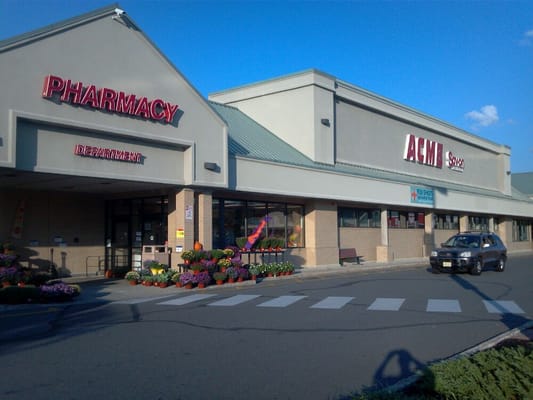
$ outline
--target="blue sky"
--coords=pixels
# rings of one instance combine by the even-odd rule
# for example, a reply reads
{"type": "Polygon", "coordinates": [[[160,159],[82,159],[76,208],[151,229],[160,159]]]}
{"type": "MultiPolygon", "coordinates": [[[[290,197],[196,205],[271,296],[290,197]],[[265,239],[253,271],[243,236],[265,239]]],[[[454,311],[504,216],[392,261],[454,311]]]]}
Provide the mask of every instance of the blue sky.
{"type": "MultiPolygon", "coordinates": [[[[533,1],[213,1],[121,0],[119,4],[145,33],[203,95],[229,88],[314,68],[324,71],[340,79],[428,114],[477,135],[512,148],[511,172],[533,172],[533,1]]],[[[0,0],[0,40],[112,4],[114,1],[86,0],[0,0]]]]}

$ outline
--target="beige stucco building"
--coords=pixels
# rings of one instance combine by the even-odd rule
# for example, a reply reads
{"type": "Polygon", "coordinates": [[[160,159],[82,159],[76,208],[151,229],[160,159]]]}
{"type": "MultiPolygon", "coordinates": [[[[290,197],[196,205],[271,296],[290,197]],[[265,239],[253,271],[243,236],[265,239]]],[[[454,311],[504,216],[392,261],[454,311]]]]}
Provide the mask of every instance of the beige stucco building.
{"type": "Polygon", "coordinates": [[[387,261],[427,256],[433,247],[458,230],[480,229],[497,231],[511,251],[532,250],[533,201],[510,186],[511,149],[470,134],[434,118],[340,80],[320,71],[312,70],[220,92],[204,99],[126,14],[117,15],[111,6],[0,43],[0,81],[5,94],[0,100],[0,240],[13,243],[25,264],[43,267],[54,263],[63,274],[91,274],[110,268],[138,268],[150,249],[163,249],[173,267],[180,261],[179,252],[200,241],[206,249],[234,245],[266,221],[262,235],[283,240],[286,258],[303,267],[338,264],[338,248],[355,247],[365,260],[387,261]]]}

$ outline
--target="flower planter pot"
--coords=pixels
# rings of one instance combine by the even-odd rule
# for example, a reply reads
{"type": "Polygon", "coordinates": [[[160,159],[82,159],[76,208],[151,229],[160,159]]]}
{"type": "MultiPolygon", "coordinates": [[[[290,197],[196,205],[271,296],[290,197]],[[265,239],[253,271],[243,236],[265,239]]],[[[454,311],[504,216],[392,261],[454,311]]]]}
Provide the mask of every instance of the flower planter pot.
{"type": "Polygon", "coordinates": [[[244,278],[242,277],[240,277],[236,280],[239,282],[243,282],[244,280],[244,278]]]}
{"type": "Polygon", "coordinates": [[[137,281],[133,280],[129,280],[128,283],[129,281],[129,285],[135,286],[137,285],[137,281]]]}
{"type": "Polygon", "coordinates": [[[222,280],[217,280],[216,283],[218,285],[223,285],[224,283],[224,281],[222,280]]]}
{"type": "Polygon", "coordinates": [[[186,289],[191,289],[193,288],[193,284],[191,283],[187,283],[185,286],[186,289]]]}
{"type": "Polygon", "coordinates": [[[198,284],[198,288],[205,288],[205,283],[201,283],[203,282],[199,283],[198,284]]]}
{"type": "Polygon", "coordinates": [[[257,279],[257,275],[251,275],[251,279],[254,281],[258,280],[257,279]]]}
{"type": "Polygon", "coordinates": [[[183,286],[181,282],[176,282],[176,287],[181,288],[183,286]]]}
{"type": "Polygon", "coordinates": [[[234,283],[235,281],[235,279],[233,278],[228,278],[228,283],[234,283]]]}
{"type": "Polygon", "coordinates": [[[169,285],[166,283],[160,283],[157,285],[161,288],[165,288],[169,285]]]}

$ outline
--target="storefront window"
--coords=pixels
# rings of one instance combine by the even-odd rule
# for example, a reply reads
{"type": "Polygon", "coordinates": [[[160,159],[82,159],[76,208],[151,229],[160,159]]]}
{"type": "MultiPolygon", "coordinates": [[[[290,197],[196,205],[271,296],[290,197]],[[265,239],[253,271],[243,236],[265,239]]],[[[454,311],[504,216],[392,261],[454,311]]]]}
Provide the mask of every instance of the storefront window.
{"type": "Polygon", "coordinates": [[[303,247],[303,206],[297,205],[290,205],[282,203],[251,202],[236,200],[219,199],[213,198],[213,247],[222,248],[229,246],[239,246],[239,242],[250,235],[266,220],[266,224],[262,230],[257,241],[267,237],[281,239],[286,247],[303,247]]]}
{"type": "Polygon", "coordinates": [[[425,224],[425,215],[423,212],[405,211],[388,211],[388,228],[416,228],[420,229],[424,228],[425,224]]]}
{"type": "Polygon", "coordinates": [[[367,227],[376,228],[380,227],[381,223],[381,215],[379,209],[364,209],[345,207],[338,207],[338,223],[339,227],[360,227],[365,228],[367,227]]]}
{"type": "Polygon", "coordinates": [[[287,205],[287,247],[304,247],[304,236],[303,225],[304,211],[303,206],[295,205],[287,205]]]}
{"type": "Polygon", "coordinates": [[[434,229],[453,230],[459,230],[459,216],[450,214],[434,214],[433,223],[434,221],[434,229]]]}
{"type": "Polygon", "coordinates": [[[469,216],[468,221],[468,229],[472,231],[479,231],[488,232],[489,230],[489,221],[487,217],[473,216],[469,216]]]}
{"type": "Polygon", "coordinates": [[[531,237],[531,223],[530,221],[522,220],[513,220],[513,241],[529,241],[531,237]]]}

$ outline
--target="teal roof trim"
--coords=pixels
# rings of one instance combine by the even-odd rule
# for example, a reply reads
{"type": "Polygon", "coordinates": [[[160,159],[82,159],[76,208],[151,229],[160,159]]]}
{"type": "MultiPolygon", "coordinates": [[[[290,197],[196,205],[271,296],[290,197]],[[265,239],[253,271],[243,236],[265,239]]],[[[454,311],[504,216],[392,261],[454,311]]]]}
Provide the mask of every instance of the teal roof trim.
{"type": "Polygon", "coordinates": [[[235,156],[241,156],[261,160],[265,160],[287,164],[298,165],[313,167],[314,163],[307,157],[236,108],[213,102],[209,102],[215,110],[225,121],[229,128],[229,154],[235,156]]]}
{"type": "Polygon", "coordinates": [[[533,195],[533,172],[529,172],[525,173],[512,173],[511,178],[512,186],[521,192],[528,195],[533,195]]]}

